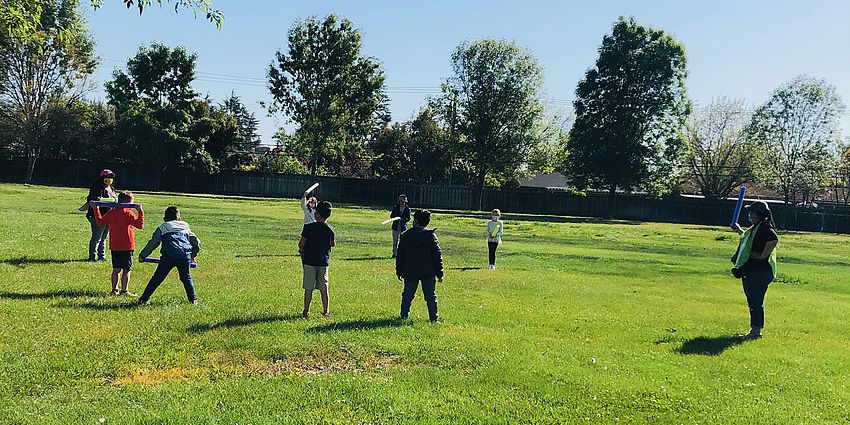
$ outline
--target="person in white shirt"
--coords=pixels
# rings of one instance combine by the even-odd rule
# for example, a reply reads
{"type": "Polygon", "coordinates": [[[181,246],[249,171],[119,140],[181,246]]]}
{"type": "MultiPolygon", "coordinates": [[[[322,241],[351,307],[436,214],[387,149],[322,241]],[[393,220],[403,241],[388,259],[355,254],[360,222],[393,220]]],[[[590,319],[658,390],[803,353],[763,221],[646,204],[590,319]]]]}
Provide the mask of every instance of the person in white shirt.
{"type": "Polygon", "coordinates": [[[496,250],[501,242],[501,237],[503,233],[503,223],[500,219],[501,213],[499,209],[494,209],[491,214],[491,219],[487,224],[487,237],[489,253],[489,270],[495,270],[496,258],[496,250]]]}
{"type": "Polygon", "coordinates": [[[305,192],[300,202],[301,208],[304,214],[304,225],[316,222],[315,214],[315,210],[317,205],[317,200],[315,197],[309,196],[309,192],[305,192]]]}

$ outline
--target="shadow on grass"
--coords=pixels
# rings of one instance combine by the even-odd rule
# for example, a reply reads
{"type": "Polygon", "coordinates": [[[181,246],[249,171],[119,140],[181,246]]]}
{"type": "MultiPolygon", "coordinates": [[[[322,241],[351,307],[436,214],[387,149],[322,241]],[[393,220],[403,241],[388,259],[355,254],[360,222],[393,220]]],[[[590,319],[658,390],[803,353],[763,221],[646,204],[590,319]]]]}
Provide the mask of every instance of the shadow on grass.
{"type": "Polygon", "coordinates": [[[112,303],[85,302],[81,303],[64,302],[57,305],[64,308],[72,308],[99,311],[118,311],[135,309],[140,307],[134,298],[132,301],[124,302],[116,304],[112,303]]]}
{"type": "Polygon", "coordinates": [[[22,293],[0,292],[0,299],[29,300],[60,298],[75,298],[98,297],[104,296],[106,293],[90,290],[60,290],[56,291],[39,293],[22,293]]]}
{"type": "Polygon", "coordinates": [[[39,258],[31,258],[24,256],[22,257],[4,259],[0,260],[0,263],[8,264],[17,267],[23,267],[32,264],[61,264],[81,262],[87,262],[87,259],[61,259],[39,258]]]}
{"type": "Polygon", "coordinates": [[[385,256],[375,256],[371,257],[360,257],[346,258],[342,258],[339,260],[346,261],[363,261],[384,260],[391,260],[392,258],[393,257],[385,256]]]}
{"type": "Polygon", "coordinates": [[[703,355],[714,356],[719,355],[728,349],[741,344],[751,339],[744,336],[730,336],[708,337],[701,336],[685,341],[677,350],[680,354],[689,355],[703,355]]]}
{"type": "Polygon", "coordinates": [[[273,258],[294,257],[300,257],[300,254],[236,254],[235,257],[238,258],[273,258]]]}
{"type": "Polygon", "coordinates": [[[335,331],[355,331],[370,330],[374,329],[399,327],[412,324],[400,318],[387,318],[385,319],[363,320],[352,320],[341,322],[336,322],[310,328],[307,329],[307,332],[314,333],[321,333],[335,331]]]}
{"type": "Polygon", "coordinates": [[[189,327],[188,331],[194,333],[201,333],[221,328],[230,328],[248,326],[263,323],[270,323],[282,321],[298,320],[302,320],[302,315],[292,314],[290,315],[278,315],[254,317],[244,317],[231,318],[221,322],[212,324],[198,323],[189,327]]]}
{"type": "Polygon", "coordinates": [[[475,266],[468,266],[464,267],[452,267],[447,269],[450,270],[465,271],[474,270],[483,270],[484,268],[485,267],[475,266]]]}
{"type": "MultiPolygon", "coordinates": [[[[523,221],[580,224],[610,224],[633,225],[642,225],[643,221],[631,220],[590,217],[561,216],[547,215],[532,215],[507,213],[502,216],[502,220],[511,221],[523,221]]],[[[489,219],[489,212],[484,212],[481,214],[459,214],[449,211],[443,211],[443,213],[450,214],[462,218],[472,218],[484,220],[489,219]]],[[[436,210],[431,210],[432,214],[436,210]]]]}

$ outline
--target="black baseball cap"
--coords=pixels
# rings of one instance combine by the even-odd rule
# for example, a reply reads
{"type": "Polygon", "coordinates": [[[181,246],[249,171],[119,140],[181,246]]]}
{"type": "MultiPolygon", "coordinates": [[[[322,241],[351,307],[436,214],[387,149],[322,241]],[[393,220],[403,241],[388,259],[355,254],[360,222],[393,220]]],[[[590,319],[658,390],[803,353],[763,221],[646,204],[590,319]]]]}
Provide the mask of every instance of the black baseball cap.
{"type": "Polygon", "coordinates": [[[761,214],[765,214],[771,211],[770,210],[769,205],[764,201],[756,201],[744,208],[749,211],[753,211],[761,214]]]}

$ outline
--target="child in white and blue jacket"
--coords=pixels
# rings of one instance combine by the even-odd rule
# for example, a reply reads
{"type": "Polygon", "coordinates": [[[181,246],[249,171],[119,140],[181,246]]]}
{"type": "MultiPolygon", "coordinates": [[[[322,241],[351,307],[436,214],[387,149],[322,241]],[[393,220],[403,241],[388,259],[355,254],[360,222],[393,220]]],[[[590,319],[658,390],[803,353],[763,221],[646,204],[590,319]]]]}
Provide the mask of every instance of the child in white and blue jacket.
{"type": "Polygon", "coordinates": [[[165,279],[173,268],[177,268],[180,279],[184,286],[188,301],[192,304],[198,303],[190,270],[191,263],[200,251],[200,242],[196,235],[189,229],[188,223],[180,220],[180,213],[176,206],[170,206],[165,210],[164,223],[159,226],[139,255],[140,262],[152,253],[156,247],[162,244],[160,261],[154,273],[139,300],[139,304],[147,304],[154,291],[165,279]]]}

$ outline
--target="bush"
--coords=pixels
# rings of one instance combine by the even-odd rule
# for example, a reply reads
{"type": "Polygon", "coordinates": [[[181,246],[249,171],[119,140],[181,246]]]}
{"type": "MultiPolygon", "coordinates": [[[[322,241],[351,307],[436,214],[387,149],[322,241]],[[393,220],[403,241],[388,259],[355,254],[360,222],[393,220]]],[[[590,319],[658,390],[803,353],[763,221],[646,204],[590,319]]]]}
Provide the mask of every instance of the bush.
{"type": "Polygon", "coordinates": [[[296,158],[288,155],[264,155],[259,158],[256,170],[260,172],[271,173],[294,174],[308,174],[309,172],[306,166],[296,158]]]}

